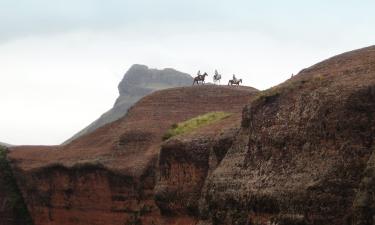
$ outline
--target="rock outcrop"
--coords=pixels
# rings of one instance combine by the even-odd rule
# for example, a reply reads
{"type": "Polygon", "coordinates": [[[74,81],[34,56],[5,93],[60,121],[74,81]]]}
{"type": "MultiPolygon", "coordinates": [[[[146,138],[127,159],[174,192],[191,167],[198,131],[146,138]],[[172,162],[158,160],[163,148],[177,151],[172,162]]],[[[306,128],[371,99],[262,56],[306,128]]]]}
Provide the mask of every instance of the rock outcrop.
{"type": "Polygon", "coordinates": [[[92,132],[98,128],[104,125],[119,119],[125,115],[130,107],[143,97],[155,91],[169,88],[186,86],[190,86],[192,83],[192,78],[189,74],[183,73],[173,69],[168,68],[163,70],[151,69],[146,66],[135,64],[125,73],[122,81],[118,84],[119,95],[112,109],[111,109],[105,113],[98,119],[76,134],[68,140],[63,143],[66,144],[81,136],[92,132]]]}
{"type": "Polygon", "coordinates": [[[257,91],[253,88],[241,87],[232,87],[208,85],[201,86],[174,88],[155,92],[143,98],[133,106],[125,117],[112,123],[106,125],[87,135],[81,137],[67,145],[61,146],[21,146],[14,148],[10,153],[10,158],[22,192],[34,221],[35,225],[53,225],[94,224],[101,225],[148,224],[194,224],[198,218],[187,214],[182,214],[178,217],[170,216],[164,216],[155,202],[154,188],[158,180],[158,160],[163,134],[175,123],[212,111],[222,111],[234,113],[230,118],[237,118],[236,124],[240,124],[240,119],[243,106],[247,104],[257,91]]]}

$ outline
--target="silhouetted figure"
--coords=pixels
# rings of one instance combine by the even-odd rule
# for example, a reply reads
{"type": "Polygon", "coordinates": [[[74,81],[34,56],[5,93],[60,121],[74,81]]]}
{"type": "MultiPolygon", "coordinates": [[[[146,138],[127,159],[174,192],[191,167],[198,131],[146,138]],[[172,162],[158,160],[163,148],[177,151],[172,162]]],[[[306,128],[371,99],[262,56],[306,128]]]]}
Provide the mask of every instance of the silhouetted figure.
{"type": "Polygon", "coordinates": [[[234,73],[233,75],[233,79],[232,79],[235,83],[237,80],[237,79],[234,73]]]}
{"type": "Polygon", "coordinates": [[[239,86],[240,83],[242,83],[242,79],[237,79],[239,80],[235,79],[237,80],[229,80],[228,84],[229,85],[227,86],[232,85],[230,86],[235,85],[239,86]]]}
{"type": "Polygon", "coordinates": [[[203,85],[205,82],[205,77],[209,75],[206,73],[205,73],[202,75],[200,75],[200,73],[194,78],[193,82],[193,86],[196,82],[198,86],[200,81],[203,85]]]}
{"type": "Polygon", "coordinates": [[[213,81],[216,85],[216,82],[219,82],[220,85],[221,75],[217,72],[219,71],[215,70],[215,73],[213,77],[213,81]]]}

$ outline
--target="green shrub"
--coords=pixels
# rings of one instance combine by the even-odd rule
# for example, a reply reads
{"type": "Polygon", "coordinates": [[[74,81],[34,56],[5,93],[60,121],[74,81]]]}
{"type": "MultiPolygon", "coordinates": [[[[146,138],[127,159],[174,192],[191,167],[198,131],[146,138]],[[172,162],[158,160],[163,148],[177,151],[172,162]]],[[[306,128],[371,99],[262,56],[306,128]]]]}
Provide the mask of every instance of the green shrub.
{"type": "Polygon", "coordinates": [[[198,128],[217,122],[230,116],[231,114],[232,113],[222,112],[212,112],[202,115],[198,116],[183,122],[177,124],[173,124],[169,130],[167,131],[163,137],[163,140],[166,140],[174,136],[190,132],[198,128]]]}

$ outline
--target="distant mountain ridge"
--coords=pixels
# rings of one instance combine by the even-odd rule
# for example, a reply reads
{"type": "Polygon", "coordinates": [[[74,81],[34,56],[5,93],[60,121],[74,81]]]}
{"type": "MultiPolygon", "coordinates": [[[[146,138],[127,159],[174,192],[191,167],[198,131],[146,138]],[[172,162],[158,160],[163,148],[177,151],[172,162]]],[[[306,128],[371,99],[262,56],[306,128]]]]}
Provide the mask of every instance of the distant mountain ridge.
{"type": "Polygon", "coordinates": [[[119,95],[112,109],[108,111],[95,121],[69,139],[62,144],[67,144],[81,136],[89,133],[104,125],[114,121],[124,116],[129,108],[141,98],[155,91],[175,87],[187,86],[192,84],[193,79],[189,74],[181,72],[171,68],[166,68],[161,70],[148,68],[146,65],[134,64],[125,74],[122,80],[118,85],[119,95]]]}

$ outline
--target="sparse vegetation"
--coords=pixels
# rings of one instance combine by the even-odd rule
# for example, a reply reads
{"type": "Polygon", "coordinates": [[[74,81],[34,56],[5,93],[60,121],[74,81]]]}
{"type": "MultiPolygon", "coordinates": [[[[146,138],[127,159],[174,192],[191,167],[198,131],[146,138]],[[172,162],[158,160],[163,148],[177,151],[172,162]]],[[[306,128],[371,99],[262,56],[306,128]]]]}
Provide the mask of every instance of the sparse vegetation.
{"type": "Polygon", "coordinates": [[[279,96],[281,93],[281,88],[277,87],[273,87],[269,89],[268,90],[262,91],[254,97],[254,101],[257,100],[263,100],[267,101],[272,98],[279,96]]]}
{"type": "Polygon", "coordinates": [[[182,134],[190,132],[200,127],[208,125],[217,122],[230,116],[231,114],[232,113],[222,112],[211,112],[206,114],[198,116],[183,122],[177,124],[173,124],[171,128],[169,129],[163,137],[163,140],[166,140],[172,137],[182,134]]]}
{"type": "Polygon", "coordinates": [[[26,225],[31,225],[32,221],[28,211],[14,177],[11,167],[8,162],[7,157],[7,150],[0,146],[0,170],[1,172],[0,177],[0,181],[6,193],[7,193],[8,203],[7,207],[11,209],[19,222],[26,225]]]}
{"type": "Polygon", "coordinates": [[[282,84],[268,89],[260,92],[254,97],[254,101],[258,101],[271,102],[279,96],[284,93],[290,92],[302,87],[308,83],[318,85],[316,86],[321,86],[326,80],[323,75],[319,74],[319,75],[315,76],[311,79],[307,79],[291,80],[286,81],[282,84]]]}

